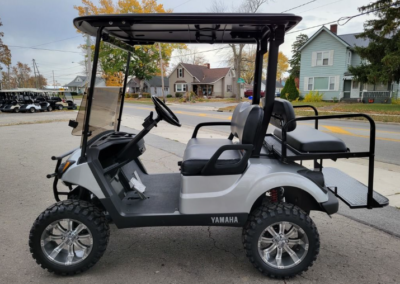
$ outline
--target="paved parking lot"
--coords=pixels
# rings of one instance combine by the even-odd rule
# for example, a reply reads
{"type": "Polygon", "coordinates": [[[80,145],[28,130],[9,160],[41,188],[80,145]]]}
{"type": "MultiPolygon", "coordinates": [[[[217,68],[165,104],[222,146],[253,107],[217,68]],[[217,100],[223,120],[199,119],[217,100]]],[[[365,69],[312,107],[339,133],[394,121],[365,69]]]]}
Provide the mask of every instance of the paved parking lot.
{"type": "MultiPolygon", "coordinates": [[[[311,214],[321,234],[321,250],[318,260],[310,270],[302,275],[291,280],[279,281],[268,279],[255,270],[245,256],[241,242],[241,230],[237,228],[200,227],[144,228],[117,230],[112,224],[111,239],[105,255],[95,266],[84,274],[73,277],[59,277],[42,270],[31,258],[28,247],[28,234],[33,221],[41,211],[54,202],[52,195],[51,182],[44,176],[54,170],[55,162],[50,160],[51,155],[62,153],[79,145],[80,138],[71,136],[66,121],[42,124],[7,126],[0,127],[1,160],[0,165],[0,180],[2,197],[0,199],[0,256],[0,283],[7,283],[154,283],[344,283],[399,283],[400,239],[389,234],[339,215],[334,215],[332,219],[320,212],[311,214]]],[[[142,159],[150,172],[177,171],[176,163],[180,158],[180,143],[176,142],[176,148],[170,147],[171,140],[152,135],[148,139],[147,151],[142,159]]],[[[372,213],[379,214],[379,210],[373,210],[372,213]]],[[[398,219],[398,214],[392,218],[398,219]]]]}

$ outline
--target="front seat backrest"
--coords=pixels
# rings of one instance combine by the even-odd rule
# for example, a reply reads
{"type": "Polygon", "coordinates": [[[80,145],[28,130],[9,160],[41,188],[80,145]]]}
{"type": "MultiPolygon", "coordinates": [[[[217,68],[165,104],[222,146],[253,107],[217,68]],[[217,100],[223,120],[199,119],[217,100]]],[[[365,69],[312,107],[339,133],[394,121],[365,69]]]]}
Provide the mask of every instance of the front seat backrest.
{"type": "Polygon", "coordinates": [[[260,132],[262,123],[263,115],[263,111],[259,105],[252,105],[247,102],[242,102],[236,107],[232,115],[231,126],[231,132],[234,136],[238,138],[241,144],[256,144],[256,140],[260,132]]]}

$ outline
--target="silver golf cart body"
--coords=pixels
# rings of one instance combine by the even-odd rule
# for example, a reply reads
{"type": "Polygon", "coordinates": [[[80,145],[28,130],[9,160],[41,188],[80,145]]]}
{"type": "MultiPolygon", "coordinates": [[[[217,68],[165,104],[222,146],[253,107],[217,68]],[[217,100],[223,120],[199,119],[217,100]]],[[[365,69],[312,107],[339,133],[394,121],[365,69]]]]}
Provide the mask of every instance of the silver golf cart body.
{"type": "MultiPolygon", "coordinates": [[[[311,266],[319,251],[319,235],[308,214],[312,209],[332,214],[338,212],[339,198],[352,208],[374,208],[389,205],[386,198],[373,191],[375,136],[375,123],[369,116],[361,114],[326,116],[318,116],[317,110],[311,106],[299,106],[313,108],[316,115],[312,117],[295,117],[294,108],[290,102],[274,97],[279,46],[283,43],[285,34],[302,19],[292,14],[127,14],[115,15],[87,16],[74,19],[75,27],[85,33],[96,37],[93,66],[90,87],[82,102],[76,119],[68,124],[73,128],[72,135],[82,135],[80,147],[62,155],[51,157],[57,161],[55,172],[47,176],[54,179],[53,190],[57,203],[45,212],[43,216],[55,215],[53,224],[47,223],[40,216],[31,230],[31,253],[50,269],[60,273],[71,274],[90,268],[99,259],[86,254],[87,248],[94,249],[91,243],[86,246],[76,243],[79,232],[73,224],[89,232],[105,231],[103,235],[92,239],[107,244],[109,227],[103,219],[95,223],[86,218],[89,206],[107,216],[118,228],[154,226],[224,226],[243,227],[243,243],[250,260],[258,270],[269,276],[285,278],[297,275],[311,266]],[[157,116],[153,118],[153,111],[144,120],[142,129],[132,134],[120,131],[130,61],[135,45],[148,45],[157,42],[227,44],[257,44],[252,103],[240,102],[233,112],[231,122],[210,122],[197,124],[187,145],[182,160],[178,165],[181,173],[148,174],[139,157],[146,151],[144,137],[156,126],[162,127],[162,120],[179,127],[180,121],[169,108],[156,97],[152,97],[157,116]],[[363,117],[369,121],[371,127],[369,151],[351,152],[342,140],[318,130],[318,120],[348,117],[363,117]],[[128,52],[123,88],[109,87],[94,88],[101,40],[128,52]],[[365,157],[369,159],[368,186],[364,185],[337,169],[323,168],[322,159],[365,157]],[[232,133],[225,139],[202,139],[197,137],[201,127],[229,126],[232,133]],[[263,56],[268,50],[268,60],[265,99],[261,107],[260,102],[263,56]],[[69,248],[60,253],[65,243],[56,243],[53,239],[53,228],[59,229],[69,244],[69,248]],[[65,220],[66,209],[71,208],[68,230],[56,223],[58,219],[65,220]],[[315,122],[315,127],[304,128],[296,122],[310,119],[315,122]],[[301,164],[306,160],[314,161],[314,167],[310,170],[301,164]],[[59,179],[69,190],[62,192],[58,189],[59,179]],[[63,266],[53,266],[55,256],[63,266]],[[267,133],[270,123],[277,128],[267,133]],[[69,267],[75,258],[77,269],[69,267]],[[89,258],[92,263],[77,265],[89,258]],[[83,212],[78,221],[78,217],[71,212],[83,212]],[[73,248],[78,248],[81,253],[75,254],[73,248]],[[60,201],[62,195],[70,200],[60,201]]],[[[87,239],[92,235],[86,234],[81,237],[87,239]]]]}

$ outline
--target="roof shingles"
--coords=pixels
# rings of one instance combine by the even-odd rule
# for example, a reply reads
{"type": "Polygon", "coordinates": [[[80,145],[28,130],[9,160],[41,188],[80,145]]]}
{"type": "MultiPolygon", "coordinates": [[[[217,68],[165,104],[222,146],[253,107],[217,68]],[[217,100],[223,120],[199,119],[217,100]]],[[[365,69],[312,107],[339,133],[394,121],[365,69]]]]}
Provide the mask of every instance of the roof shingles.
{"type": "Polygon", "coordinates": [[[197,83],[207,84],[211,84],[226,76],[230,70],[230,68],[209,68],[205,66],[201,65],[196,65],[184,63],[180,63],[190,74],[196,78],[197,83]]]}

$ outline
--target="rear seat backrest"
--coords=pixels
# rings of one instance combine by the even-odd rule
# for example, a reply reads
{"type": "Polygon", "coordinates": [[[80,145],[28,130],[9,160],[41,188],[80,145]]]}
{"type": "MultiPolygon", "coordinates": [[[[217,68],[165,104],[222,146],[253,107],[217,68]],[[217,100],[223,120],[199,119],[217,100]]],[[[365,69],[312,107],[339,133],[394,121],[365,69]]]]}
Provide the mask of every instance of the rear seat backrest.
{"type": "MultiPolygon", "coordinates": [[[[273,107],[272,116],[270,122],[273,125],[281,129],[287,122],[295,118],[294,108],[290,102],[286,100],[278,98],[275,98],[274,106],[273,107]]],[[[288,127],[287,130],[288,132],[292,131],[296,129],[296,122],[292,122],[288,127]]]]}
{"type": "Polygon", "coordinates": [[[231,126],[231,132],[234,136],[238,138],[241,144],[255,144],[256,139],[260,133],[262,122],[263,116],[263,112],[262,108],[258,105],[252,105],[247,102],[242,102],[236,107],[232,115],[231,126]]]}

